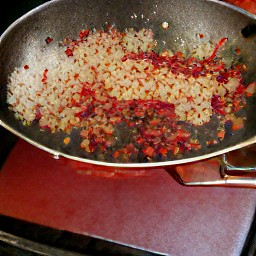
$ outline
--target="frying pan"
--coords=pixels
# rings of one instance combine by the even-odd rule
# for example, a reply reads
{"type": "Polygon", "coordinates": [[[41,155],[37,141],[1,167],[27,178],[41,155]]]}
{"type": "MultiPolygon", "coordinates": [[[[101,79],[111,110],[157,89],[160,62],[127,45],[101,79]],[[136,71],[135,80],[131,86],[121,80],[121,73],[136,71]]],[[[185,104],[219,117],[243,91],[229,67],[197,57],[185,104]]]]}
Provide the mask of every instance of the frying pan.
{"type": "Polygon", "coordinates": [[[0,83],[0,125],[19,137],[35,146],[52,154],[57,158],[61,156],[70,159],[91,164],[118,167],[142,167],[169,166],[202,160],[221,155],[228,152],[248,146],[256,142],[256,116],[254,112],[256,105],[255,97],[251,97],[245,110],[247,118],[244,128],[232,136],[224,139],[222,143],[176,158],[166,161],[120,163],[91,159],[85,156],[79,146],[79,136],[77,132],[71,133],[72,139],[68,145],[62,144],[66,134],[62,132],[52,133],[40,130],[37,124],[25,126],[15,118],[13,112],[9,110],[6,101],[6,87],[9,75],[15,67],[22,66],[36,54],[45,54],[51,58],[58,58],[56,49],[57,45],[52,44],[45,52],[45,39],[50,35],[57,43],[67,37],[76,38],[81,29],[90,27],[101,28],[105,23],[113,24],[120,30],[131,27],[138,29],[149,28],[153,31],[158,44],[159,49],[164,48],[164,43],[172,45],[177,51],[181,45],[185,45],[193,41],[196,34],[206,34],[213,41],[218,41],[225,36],[230,42],[234,43],[241,49],[241,58],[247,69],[242,73],[245,85],[256,80],[255,64],[256,58],[256,39],[254,32],[256,21],[255,16],[241,9],[220,1],[194,0],[149,0],[145,1],[141,0],[53,0],[37,7],[24,15],[17,20],[2,34],[0,44],[0,66],[1,70],[0,83]],[[161,28],[161,24],[166,21],[170,24],[170,29],[166,30],[161,28]]]}

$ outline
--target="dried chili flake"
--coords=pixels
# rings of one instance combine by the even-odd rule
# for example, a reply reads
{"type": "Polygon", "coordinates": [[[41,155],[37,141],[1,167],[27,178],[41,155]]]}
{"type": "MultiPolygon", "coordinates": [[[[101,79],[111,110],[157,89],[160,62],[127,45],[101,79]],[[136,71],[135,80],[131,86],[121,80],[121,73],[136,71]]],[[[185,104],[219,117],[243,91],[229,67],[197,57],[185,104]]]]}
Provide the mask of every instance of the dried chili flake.
{"type": "Polygon", "coordinates": [[[214,112],[218,114],[225,115],[225,103],[223,99],[218,95],[213,95],[211,102],[211,107],[213,108],[214,112]]]}
{"type": "Polygon", "coordinates": [[[46,83],[47,81],[47,77],[48,69],[45,69],[43,73],[43,77],[41,81],[43,82],[41,83],[46,83]]]}
{"type": "Polygon", "coordinates": [[[66,139],[65,137],[63,141],[65,145],[69,144],[70,140],[70,137],[66,137],[66,139]]]}
{"type": "Polygon", "coordinates": [[[233,117],[232,120],[232,130],[235,131],[242,129],[244,126],[244,121],[242,117],[233,117]]]}
{"type": "Polygon", "coordinates": [[[224,43],[229,39],[227,38],[222,38],[216,45],[214,50],[210,57],[207,58],[206,61],[209,62],[213,60],[216,56],[217,52],[222,45],[223,47],[224,43]]]}
{"type": "Polygon", "coordinates": [[[119,154],[120,153],[116,150],[113,154],[114,159],[115,158],[118,158],[119,154]]]}
{"type": "Polygon", "coordinates": [[[69,57],[73,56],[73,51],[69,48],[68,47],[65,51],[66,55],[69,57]]]}
{"type": "Polygon", "coordinates": [[[241,49],[238,47],[236,47],[235,50],[234,50],[236,55],[240,55],[241,53],[241,49]]]}
{"type": "Polygon", "coordinates": [[[177,145],[174,149],[173,153],[175,154],[173,155],[177,155],[180,151],[180,149],[177,145]]]}
{"type": "Polygon", "coordinates": [[[223,83],[226,84],[229,80],[229,75],[226,73],[220,73],[216,78],[216,79],[219,83],[223,83]]]}
{"type": "Polygon", "coordinates": [[[79,73],[75,73],[74,77],[75,81],[79,76],[79,73]]]}
{"type": "Polygon", "coordinates": [[[225,130],[220,130],[217,135],[220,140],[222,141],[224,138],[225,134],[225,130]]]}
{"type": "Polygon", "coordinates": [[[246,87],[245,92],[247,97],[251,97],[256,91],[256,82],[253,82],[251,83],[246,87]]]}
{"type": "Polygon", "coordinates": [[[204,34],[200,33],[198,33],[197,36],[201,39],[202,39],[206,36],[204,34]]]}
{"type": "Polygon", "coordinates": [[[161,148],[160,147],[159,152],[162,156],[162,157],[166,157],[167,153],[168,152],[166,148],[161,148]]]}
{"type": "Polygon", "coordinates": [[[85,30],[81,30],[79,33],[79,36],[80,40],[84,40],[84,38],[88,36],[90,31],[89,29],[85,30]]]}
{"type": "Polygon", "coordinates": [[[42,114],[40,110],[40,105],[38,105],[36,109],[36,119],[39,120],[42,116],[42,114]]]}
{"type": "Polygon", "coordinates": [[[152,158],[154,156],[155,150],[153,147],[148,147],[142,150],[145,155],[152,158]]]}
{"type": "Polygon", "coordinates": [[[54,39],[48,36],[45,40],[46,43],[48,44],[52,42],[53,40],[54,39]]]}

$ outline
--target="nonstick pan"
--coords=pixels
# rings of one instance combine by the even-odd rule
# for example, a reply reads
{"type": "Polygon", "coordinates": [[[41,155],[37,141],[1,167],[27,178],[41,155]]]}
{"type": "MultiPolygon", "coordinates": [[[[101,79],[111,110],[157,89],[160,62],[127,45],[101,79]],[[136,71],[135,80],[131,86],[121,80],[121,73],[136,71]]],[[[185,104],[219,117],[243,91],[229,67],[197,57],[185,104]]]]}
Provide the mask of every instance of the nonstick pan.
{"type": "MultiPolygon", "coordinates": [[[[146,158],[140,161],[116,162],[110,159],[100,160],[86,155],[79,145],[80,136],[77,130],[70,133],[71,140],[68,145],[62,143],[67,134],[63,132],[57,132],[53,133],[41,130],[36,122],[28,126],[14,117],[14,113],[9,109],[6,100],[6,89],[9,74],[13,71],[15,67],[25,65],[26,61],[36,55],[44,54],[51,58],[59,58],[56,49],[58,43],[67,37],[76,38],[81,29],[92,28],[101,28],[106,24],[111,24],[121,31],[131,27],[136,29],[147,28],[152,30],[158,43],[158,50],[163,49],[167,43],[177,50],[182,46],[190,44],[194,39],[196,34],[205,34],[213,41],[218,41],[222,38],[228,38],[229,43],[237,46],[240,50],[240,59],[247,68],[242,72],[244,85],[256,81],[255,63],[256,59],[256,39],[255,35],[256,20],[255,16],[241,9],[220,1],[194,0],[183,0],[179,1],[171,0],[149,0],[145,1],[135,0],[128,1],[122,0],[53,0],[35,8],[18,19],[2,34],[0,44],[0,67],[1,71],[0,80],[0,124],[9,131],[33,145],[58,157],[62,156],[66,158],[88,163],[99,165],[125,167],[143,167],[166,166],[181,164],[209,158],[251,145],[256,142],[256,101],[254,96],[249,99],[245,109],[246,121],[243,129],[239,130],[216,145],[206,146],[199,150],[168,159],[150,161],[146,158]],[[45,38],[54,38],[54,42],[45,51],[45,38]],[[169,29],[163,29],[164,22],[168,23],[169,29]]],[[[126,131],[121,131],[123,139],[127,136],[126,131]]]]}

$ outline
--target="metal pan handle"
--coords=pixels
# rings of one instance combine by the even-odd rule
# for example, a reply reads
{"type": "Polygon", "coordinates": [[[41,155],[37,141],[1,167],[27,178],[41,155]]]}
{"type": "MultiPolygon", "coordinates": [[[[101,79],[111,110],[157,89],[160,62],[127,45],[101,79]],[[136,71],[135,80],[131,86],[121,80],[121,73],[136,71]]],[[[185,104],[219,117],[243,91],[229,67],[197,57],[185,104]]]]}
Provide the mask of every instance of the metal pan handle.
{"type": "Polygon", "coordinates": [[[236,186],[242,186],[256,188],[256,167],[254,166],[247,166],[237,165],[237,166],[230,163],[228,158],[228,154],[223,154],[222,159],[220,166],[220,174],[223,178],[225,181],[227,185],[236,186]]]}
{"type": "Polygon", "coordinates": [[[235,152],[231,152],[223,155],[219,157],[212,158],[207,160],[189,164],[177,166],[174,170],[167,170],[171,175],[183,185],[190,186],[218,186],[231,187],[252,188],[256,188],[256,163],[252,163],[256,161],[256,148],[254,144],[254,148],[252,151],[249,147],[245,149],[240,149],[235,152]]]}

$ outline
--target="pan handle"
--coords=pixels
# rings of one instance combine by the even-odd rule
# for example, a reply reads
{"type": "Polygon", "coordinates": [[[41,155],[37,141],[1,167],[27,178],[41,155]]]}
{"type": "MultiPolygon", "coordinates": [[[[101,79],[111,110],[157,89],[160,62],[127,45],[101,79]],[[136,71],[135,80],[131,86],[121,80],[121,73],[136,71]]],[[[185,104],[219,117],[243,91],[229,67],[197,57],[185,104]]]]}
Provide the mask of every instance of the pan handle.
{"type": "Polygon", "coordinates": [[[230,185],[235,185],[240,186],[238,185],[243,185],[251,187],[256,188],[256,166],[248,166],[234,165],[229,162],[228,154],[223,154],[222,156],[222,160],[220,166],[220,175],[225,179],[227,184],[230,185]]]}
{"type": "Polygon", "coordinates": [[[238,163],[237,159],[238,155],[236,154],[227,153],[215,158],[210,159],[190,164],[180,165],[171,170],[171,169],[166,171],[173,176],[180,184],[188,186],[218,186],[231,187],[252,188],[256,189],[256,167],[251,165],[245,158],[240,158],[241,162],[243,162],[243,166],[241,165],[234,165],[233,162],[237,162],[238,163]]]}

